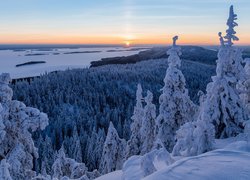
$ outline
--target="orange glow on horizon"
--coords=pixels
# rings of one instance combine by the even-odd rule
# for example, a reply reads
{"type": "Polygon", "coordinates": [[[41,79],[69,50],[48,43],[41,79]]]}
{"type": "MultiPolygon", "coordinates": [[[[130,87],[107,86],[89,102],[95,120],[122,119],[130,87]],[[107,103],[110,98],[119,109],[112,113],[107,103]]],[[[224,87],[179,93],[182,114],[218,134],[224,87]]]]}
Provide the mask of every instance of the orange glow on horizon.
{"type": "MultiPolygon", "coordinates": [[[[175,34],[167,35],[161,35],[157,36],[153,35],[152,36],[148,35],[140,35],[133,39],[124,39],[124,37],[114,36],[80,36],[56,35],[32,34],[34,35],[26,34],[15,34],[17,35],[9,34],[0,34],[0,44],[124,44],[129,47],[132,44],[136,45],[137,44],[172,44],[172,38],[175,34]]],[[[213,35],[207,35],[179,34],[178,44],[183,45],[188,45],[186,44],[195,45],[219,45],[219,40],[217,34],[213,35]]],[[[239,36],[240,41],[235,43],[241,45],[250,45],[250,36],[246,35],[241,35],[243,36],[239,36]]]]}

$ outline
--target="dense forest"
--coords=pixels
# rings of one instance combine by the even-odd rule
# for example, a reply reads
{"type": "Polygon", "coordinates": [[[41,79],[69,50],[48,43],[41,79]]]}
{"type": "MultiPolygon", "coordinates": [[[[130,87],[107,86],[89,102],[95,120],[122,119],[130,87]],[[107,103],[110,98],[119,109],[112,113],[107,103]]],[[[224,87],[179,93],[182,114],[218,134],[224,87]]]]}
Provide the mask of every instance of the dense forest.
{"type": "MultiPolygon", "coordinates": [[[[160,90],[164,84],[163,80],[168,66],[167,59],[154,59],[156,60],[143,61],[136,64],[120,65],[110,65],[96,68],[71,70],[47,74],[35,79],[31,83],[25,82],[19,82],[12,86],[14,93],[14,98],[24,102],[28,106],[35,107],[48,114],[49,120],[49,126],[42,132],[37,132],[33,135],[36,146],[39,150],[39,158],[36,163],[35,169],[40,172],[41,163],[45,158],[48,163],[47,172],[51,171],[50,167],[54,161],[54,152],[64,145],[65,151],[68,157],[84,162],[91,171],[98,168],[102,152],[103,145],[110,120],[117,130],[120,137],[127,139],[130,137],[130,130],[131,118],[135,104],[136,87],[138,83],[141,83],[142,87],[154,93],[154,103],[159,106],[158,99],[161,92],[160,90]],[[75,153],[76,145],[82,148],[79,153],[75,153]]],[[[182,63],[182,70],[186,78],[188,90],[192,100],[198,104],[198,98],[197,94],[199,90],[205,91],[207,83],[211,81],[211,76],[215,74],[215,66],[194,62],[191,60],[184,60],[182,63]]]]}

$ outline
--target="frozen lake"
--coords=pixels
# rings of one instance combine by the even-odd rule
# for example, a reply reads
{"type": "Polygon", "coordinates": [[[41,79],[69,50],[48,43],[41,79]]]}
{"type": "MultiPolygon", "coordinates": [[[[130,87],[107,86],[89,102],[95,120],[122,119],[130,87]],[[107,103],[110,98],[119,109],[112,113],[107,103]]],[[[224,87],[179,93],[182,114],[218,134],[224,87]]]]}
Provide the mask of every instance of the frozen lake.
{"type": "Polygon", "coordinates": [[[44,48],[36,49],[32,48],[28,49],[27,48],[23,49],[0,50],[0,73],[7,72],[5,73],[10,73],[13,79],[18,78],[29,77],[34,76],[38,76],[47,72],[52,72],[52,71],[69,69],[90,67],[90,61],[96,61],[108,57],[127,56],[135,54],[147,49],[142,49],[148,47],[132,47],[128,48],[122,47],[80,47],[78,48],[44,48]],[[47,63],[39,64],[35,64],[16,67],[16,65],[26,63],[32,61],[44,61],[47,63]]]}

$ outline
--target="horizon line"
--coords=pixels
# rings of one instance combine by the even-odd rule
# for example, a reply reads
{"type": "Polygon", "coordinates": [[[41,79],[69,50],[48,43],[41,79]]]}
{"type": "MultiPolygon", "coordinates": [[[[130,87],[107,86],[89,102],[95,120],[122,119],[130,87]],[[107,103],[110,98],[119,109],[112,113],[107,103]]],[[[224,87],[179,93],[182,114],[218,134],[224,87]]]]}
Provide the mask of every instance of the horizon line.
{"type": "MultiPolygon", "coordinates": [[[[79,46],[83,45],[94,46],[100,45],[98,46],[125,46],[125,44],[121,43],[0,43],[0,46],[18,46],[16,45],[23,46],[32,46],[39,45],[41,46],[45,45],[49,45],[56,46],[54,45],[63,46],[67,45],[72,46],[79,46]]],[[[130,47],[137,46],[146,46],[144,45],[151,46],[149,45],[156,46],[170,46],[173,44],[171,43],[140,43],[136,44],[131,44],[130,47]]],[[[198,43],[180,43],[177,45],[184,46],[220,46],[219,42],[218,44],[198,43]]],[[[250,46],[250,42],[249,44],[243,43],[236,43],[238,44],[234,44],[234,46],[250,46]]]]}

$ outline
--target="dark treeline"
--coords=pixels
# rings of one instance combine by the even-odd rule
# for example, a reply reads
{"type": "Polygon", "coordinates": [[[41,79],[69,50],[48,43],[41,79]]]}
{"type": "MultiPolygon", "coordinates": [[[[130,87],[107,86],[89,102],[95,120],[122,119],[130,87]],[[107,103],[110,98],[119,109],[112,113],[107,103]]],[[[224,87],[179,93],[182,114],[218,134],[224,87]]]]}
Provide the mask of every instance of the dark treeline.
{"type": "MultiPolygon", "coordinates": [[[[166,51],[170,48],[164,47],[156,47],[149,50],[143,51],[135,55],[119,57],[109,58],[104,58],[99,61],[95,61],[91,62],[91,67],[96,67],[111,64],[132,64],[137,62],[144,61],[152,59],[157,59],[166,58],[168,57],[166,53],[166,51]]],[[[215,65],[215,62],[217,58],[217,51],[208,49],[202,47],[194,46],[181,46],[182,48],[182,53],[181,58],[184,59],[192,59],[192,61],[194,61],[208,64],[215,65]]]]}

